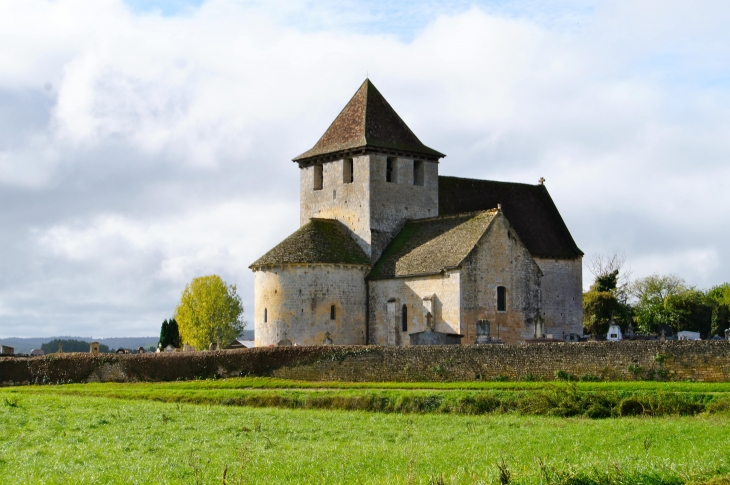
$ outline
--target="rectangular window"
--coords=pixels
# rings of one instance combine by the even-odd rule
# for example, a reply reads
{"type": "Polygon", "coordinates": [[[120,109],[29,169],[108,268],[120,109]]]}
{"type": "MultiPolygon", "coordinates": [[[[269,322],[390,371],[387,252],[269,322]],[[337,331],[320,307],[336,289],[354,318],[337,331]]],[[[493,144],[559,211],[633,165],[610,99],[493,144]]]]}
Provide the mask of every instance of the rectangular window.
{"type": "Polygon", "coordinates": [[[336,318],[336,310],[335,305],[332,305],[331,308],[330,314],[330,318],[331,320],[335,320],[336,318]]]}
{"type": "Polygon", "coordinates": [[[424,180],[424,161],[414,161],[414,165],[413,182],[414,185],[421,186],[425,185],[424,180]]]}
{"type": "Polygon", "coordinates": [[[506,303],[506,288],[502,286],[497,286],[497,312],[506,312],[507,308],[506,303]]]}
{"type": "Polygon", "coordinates": [[[321,190],[323,187],[323,165],[313,165],[313,190],[321,190]]]}
{"type": "Polygon", "coordinates": [[[386,182],[393,183],[397,183],[396,161],[396,157],[388,157],[386,161],[386,182]]]}
{"type": "Polygon", "coordinates": [[[402,331],[405,332],[408,330],[408,318],[407,305],[404,304],[402,307],[402,331]]]}
{"type": "Polygon", "coordinates": [[[347,184],[352,183],[354,179],[353,174],[353,158],[344,159],[343,164],[343,183],[347,184]]]}
{"type": "Polygon", "coordinates": [[[267,321],[267,310],[265,307],[264,312],[264,323],[268,322],[267,321]]]}

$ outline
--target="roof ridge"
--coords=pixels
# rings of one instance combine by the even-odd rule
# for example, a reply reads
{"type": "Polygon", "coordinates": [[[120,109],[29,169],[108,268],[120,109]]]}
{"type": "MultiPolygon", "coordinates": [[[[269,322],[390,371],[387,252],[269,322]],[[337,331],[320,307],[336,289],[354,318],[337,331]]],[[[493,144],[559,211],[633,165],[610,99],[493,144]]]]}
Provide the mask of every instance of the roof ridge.
{"type": "Polygon", "coordinates": [[[428,218],[410,219],[406,221],[406,224],[413,222],[427,222],[437,220],[445,220],[451,218],[463,217],[472,215],[476,215],[486,213],[498,212],[500,210],[497,208],[488,209],[482,210],[457,213],[448,214],[430,217],[428,218]]]}

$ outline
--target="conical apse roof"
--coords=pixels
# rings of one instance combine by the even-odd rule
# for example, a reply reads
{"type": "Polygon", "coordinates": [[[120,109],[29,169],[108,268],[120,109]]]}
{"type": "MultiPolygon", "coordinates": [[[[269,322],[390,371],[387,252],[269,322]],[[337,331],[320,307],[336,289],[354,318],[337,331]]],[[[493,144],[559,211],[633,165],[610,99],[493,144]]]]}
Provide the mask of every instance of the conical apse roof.
{"type": "Polygon", "coordinates": [[[295,163],[341,152],[355,151],[370,148],[421,156],[432,159],[439,159],[445,155],[424,145],[409,128],[370,81],[367,78],[358,90],[313,148],[294,159],[295,163]]]}

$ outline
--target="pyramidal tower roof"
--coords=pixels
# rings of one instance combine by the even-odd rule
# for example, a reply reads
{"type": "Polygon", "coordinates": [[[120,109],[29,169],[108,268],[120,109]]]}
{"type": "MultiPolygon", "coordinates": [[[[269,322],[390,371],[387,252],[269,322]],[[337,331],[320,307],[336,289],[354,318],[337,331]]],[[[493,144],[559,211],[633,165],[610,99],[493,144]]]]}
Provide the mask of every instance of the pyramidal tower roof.
{"type": "Polygon", "coordinates": [[[364,153],[370,150],[382,151],[388,153],[416,156],[434,160],[446,156],[424,145],[409,128],[376,88],[370,80],[366,79],[354,95],[313,148],[293,159],[296,162],[313,161],[335,155],[351,153],[364,153]]]}

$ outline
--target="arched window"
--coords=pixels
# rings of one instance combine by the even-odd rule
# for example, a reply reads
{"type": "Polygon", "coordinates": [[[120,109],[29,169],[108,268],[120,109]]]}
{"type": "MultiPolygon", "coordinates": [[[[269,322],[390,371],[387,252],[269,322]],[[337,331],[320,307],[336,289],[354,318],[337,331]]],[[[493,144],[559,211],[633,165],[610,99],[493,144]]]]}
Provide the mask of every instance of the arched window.
{"type": "Polygon", "coordinates": [[[502,286],[497,286],[497,312],[506,312],[507,308],[506,303],[506,288],[502,286]]]}
{"type": "Polygon", "coordinates": [[[330,311],[330,318],[331,320],[335,320],[336,318],[336,309],[335,305],[332,305],[330,311]]]}
{"type": "Polygon", "coordinates": [[[265,307],[264,312],[264,323],[268,322],[267,321],[267,310],[265,307]]]}
{"type": "Polygon", "coordinates": [[[402,322],[402,331],[405,332],[409,329],[408,328],[407,322],[408,324],[407,305],[403,303],[402,310],[402,314],[401,318],[402,322]]]}

